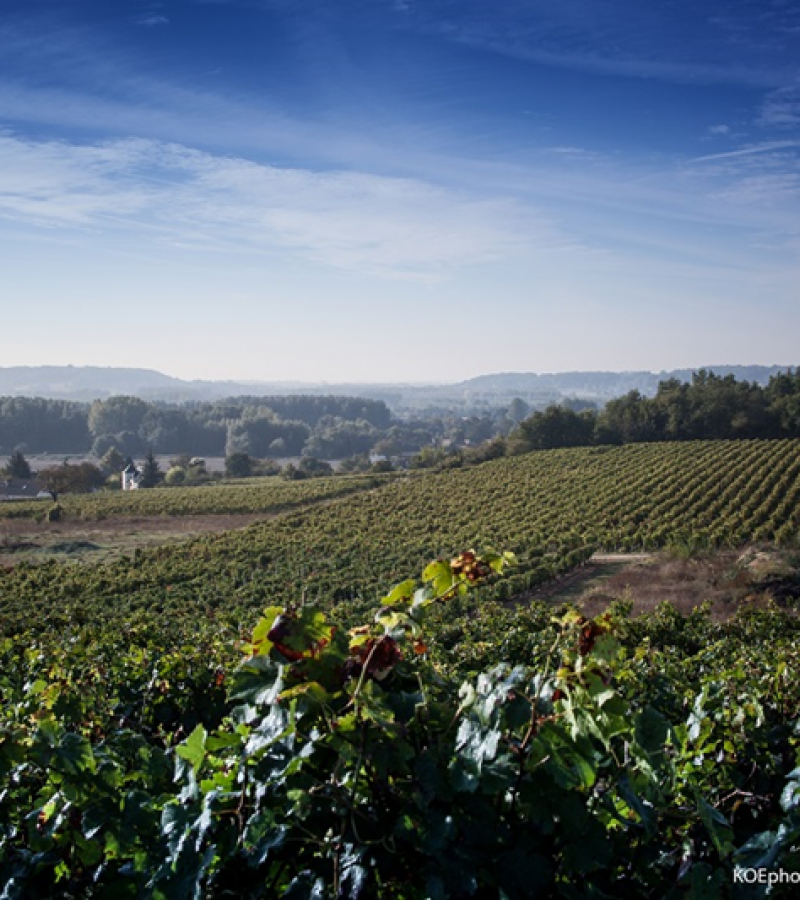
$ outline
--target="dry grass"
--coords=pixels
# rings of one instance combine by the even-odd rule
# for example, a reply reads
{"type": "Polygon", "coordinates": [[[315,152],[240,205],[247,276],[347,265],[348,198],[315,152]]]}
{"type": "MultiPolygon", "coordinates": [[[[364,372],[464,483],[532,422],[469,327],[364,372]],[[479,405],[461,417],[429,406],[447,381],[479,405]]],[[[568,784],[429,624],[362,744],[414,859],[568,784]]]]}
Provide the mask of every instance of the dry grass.
{"type": "Polygon", "coordinates": [[[22,561],[41,562],[50,559],[67,559],[91,562],[105,562],[131,554],[137,549],[181,542],[201,535],[242,528],[265,518],[265,514],[250,513],[172,517],[166,516],[153,517],[111,518],[95,521],[71,520],[67,519],[57,522],[38,522],[28,519],[0,519],[0,565],[8,567],[22,561]]]}
{"type": "Polygon", "coordinates": [[[630,557],[600,557],[555,584],[531,594],[528,598],[545,599],[554,604],[571,603],[580,607],[588,617],[600,615],[613,600],[631,601],[633,616],[649,613],[666,600],[684,615],[706,602],[711,603],[711,617],[720,622],[733,615],[742,603],[764,607],[773,602],[790,609],[800,606],[800,564],[785,553],[769,548],[756,548],[746,551],[727,551],[691,558],[676,558],[666,554],[630,557]]]}

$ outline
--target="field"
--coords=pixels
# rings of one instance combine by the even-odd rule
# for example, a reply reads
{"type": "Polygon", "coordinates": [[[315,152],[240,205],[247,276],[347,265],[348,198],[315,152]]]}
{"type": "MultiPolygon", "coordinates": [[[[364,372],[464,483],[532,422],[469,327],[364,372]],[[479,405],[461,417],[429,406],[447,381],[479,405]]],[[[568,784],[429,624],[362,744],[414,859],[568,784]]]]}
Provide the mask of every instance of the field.
{"type": "Polygon", "coordinates": [[[60,498],[61,514],[58,522],[47,521],[49,501],[11,502],[0,505],[0,565],[10,566],[20,562],[39,562],[51,559],[106,563],[148,547],[174,543],[204,534],[233,530],[289,511],[327,502],[378,486],[381,479],[355,476],[347,479],[323,479],[301,482],[286,482],[275,478],[251,479],[246,482],[181,489],[157,489],[135,492],[105,492],[88,495],[65,495],[60,498]]]}
{"type": "Polygon", "coordinates": [[[0,568],[4,717],[0,725],[0,763],[12,786],[0,799],[0,873],[20,896],[355,896],[404,897],[530,895],[496,860],[542,880],[541,896],[573,896],[589,871],[606,896],[727,896],[735,866],[763,858],[793,867],[800,833],[791,771],[797,766],[798,681],[797,557],[800,441],[785,440],[636,445],[541,452],[445,472],[367,480],[338,478],[293,484],[274,481],[64,499],[64,522],[41,524],[41,506],[5,509],[6,568],[0,568]],[[427,594],[393,587],[435,559],[427,594]],[[513,552],[517,561],[498,578],[503,558],[479,555],[486,548],[513,552]],[[76,551],[60,562],[52,546],[72,541],[76,551]],[[565,601],[580,604],[589,620],[563,610],[565,601]]]}

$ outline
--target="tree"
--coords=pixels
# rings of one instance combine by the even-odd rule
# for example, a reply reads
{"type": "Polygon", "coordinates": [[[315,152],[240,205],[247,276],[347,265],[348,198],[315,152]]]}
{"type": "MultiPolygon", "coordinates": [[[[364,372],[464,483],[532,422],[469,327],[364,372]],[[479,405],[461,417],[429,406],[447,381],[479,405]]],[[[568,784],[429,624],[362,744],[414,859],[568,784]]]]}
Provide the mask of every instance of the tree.
{"type": "Polygon", "coordinates": [[[29,464],[20,450],[15,450],[9,458],[5,471],[7,476],[14,479],[27,480],[32,478],[33,474],[29,464]]]}
{"type": "Polygon", "coordinates": [[[323,460],[320,460],[312,456],[304,456],[299,463],[299,470],[309,477],[321,477],[330,476],[334,474],[332,466],[323,460]]]}
{"type": "Polygon", "coordinates": [[[227,457],[225,461],[225,472],[228,477],[237,478],[245,478],[250,477],[253,473],[253,461],[249,454],[242,452],[235,452],[227,457]]]}
{"type": "Polygon", "coordinates": [[[358,454],[347,457],[340,462],[338,472],[342,474],[362,473],[368,471],[371,466],[370,458],[368,454],[358,454]]]}
{"type": "Polygon", "coordinates": [[[588,446],[594,442],[595,418],[591,412],[578,413],[562,405],[549,405],[544,411],[537,411],[529,418],[523,421],[511,435],[509,441],[512,453],[522,453],[532,451],[565,447],[588,446]]]}
{"type": "Polygon", "coordinates": [[[115,446],[112,446],[103,456],[100,462],[100,467],[102,471],[108,475],[118,476],[126,466],[126,462],[125,458],[115,446]]]}
{"type": "Polygon", "coordinates": [[[281,466],[276,460],[269,458],[258,460],[253,460],[253,475],[260,476],[275,476],[281,473],[281,466]]]}
{"type": "Polygon", "coordinates": [[[145,462],[142,468],[142,476],[139,483],[141,488],[153,488],[163,480],[163,474],[159,465],[151,449],[145,458],[145,462]]]}
{"type": "Polygon", "coordinates": [[[138,398],[130,396],[116,396],[103,400],[97,400],[91,404],[88,415],[88,427],[93,436],[116,434],[122,432],[132,432],[138,434],[145,415],[149,410],[148,404],[138,398]]]}
{"type": "Polygon", "coordinates": [[[55,503],[60,493],[87,493],[105,484],[105,477],[99,468],[87,462],[76,465],[70,465],[66,463],[62,465],[45,469],[39,472],[38,477],[45,490],[49,492],[55,503]]]}
{"type": "Polygon", "coordinates": [[[185,484],[187,476],[186,473],[186,469],[178,466],[172,466],[167,472],[165,478],[165,484],[171,486],[177,486],[185,484]]]}

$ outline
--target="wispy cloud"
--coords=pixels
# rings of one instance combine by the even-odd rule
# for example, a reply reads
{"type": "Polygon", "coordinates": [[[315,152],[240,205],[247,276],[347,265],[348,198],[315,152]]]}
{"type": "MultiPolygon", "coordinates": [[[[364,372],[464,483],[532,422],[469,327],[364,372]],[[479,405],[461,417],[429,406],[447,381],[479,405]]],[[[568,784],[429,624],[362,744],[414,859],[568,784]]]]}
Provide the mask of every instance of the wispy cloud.
{"type": "Polygon", "coordinates": [[[763,103],[760,115],[760,124],[767,127],[773,127],[781,129],[800,127],[800,84],[792,84],[768,94],[763,103]]]}
{"type": "Polygon", "coordinates": [[[215,156],[173,144],[134,140],[79,146],[53,142],[32,142],[9,135],[0,138],[0,217],[46,226],[92,229],[151,228],[159,240],[187,246],[286,254],[341,268],[367,270],[392,277],[439,278],[450,268],[488,262],[519,252],[523,246],[554,241],[548,229],[512,201],[475,199],[418,180],[386,178],[355,173],[320,173],[302,169],[269,167],[241,159],[215,156]]]}
{"type": "Polygon", "coordinates": [[[763,142],[756,145],[751,145],[732,151],[721,153],[702,156],[689,161],[691,163],[707,162],[711,161],[754,156],[764,154],[770,154],[777,150],[782,150],[800,147],[800,141],[775,141],[771,142],[763,142]]]}
{"type": "Polygon", "coordinates": [[[169,24],[169,20],[166,16],[159,14],[151,13],[137,18],[136,23],[142,26],[152,27],[169,24]]]}
{"type": "Polygon", "coordinates": [[[589,0],[558,4],[540,0],[508,0],[500,7],[489,8],[475,0],[418,0],[406,4],[405,19],[454,41],[544,65],[596,73],[695,84],[737,84],[776,88],[784,85],[797,69],[796,15],[786,4],[767,3],[768,11],[743,4],[723,17],[709,16],[706,5],[689,2],[644,6],[636,0],[621,0],[602,4],[589,0]],[[751,34],[754,15],[758,21],[758,34],[751,34]]]}

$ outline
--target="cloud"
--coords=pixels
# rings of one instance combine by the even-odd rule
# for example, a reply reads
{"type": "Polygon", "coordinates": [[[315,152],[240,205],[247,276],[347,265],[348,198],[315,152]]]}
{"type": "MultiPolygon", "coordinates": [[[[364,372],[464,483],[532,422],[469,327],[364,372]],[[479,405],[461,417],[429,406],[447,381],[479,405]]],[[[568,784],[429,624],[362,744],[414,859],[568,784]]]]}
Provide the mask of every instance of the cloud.
{"type": "Polygon", "coordinates": [[[766,97],[762,106],[759,121],[762,126],[780,128],[778,129],[797,128],[800,124],[800,85],[791,85],[772,92],[766,97]]]}
{"type": "Polygon", "coordinates": [[[774,88],[785,85],[787,74],[796,71],[796,39],[791,12],[776,8],[766,17],[759,8],[741,6],[725,17],[709,17],[706,5],[687,2],[644,6],[636,0],[619,0],[601,5],[594,0],[575,0],[557,5],[543,0],[508,0],[500,7],[490,9],[480,0],[409,0],[404,18],[407,22],[455,42],[543,65],[614,76],[654,79],[683,84],[737,84],[774,88]]]}
{"type": "Polygon", "coordinates": [[[733,151],[696,157],[689,162],[694,163],[736,158],[747,157],[764,154],[770,154],[776,151],[800,147],[800,142],[796,141],[772,141],[749,146],[733,151]]]}
{"type": "Polygon", "coordinates": [[[548,229],[512,201],[481,199],[447,190],[419,180],[268,166],[237,158],[215,156],[179,145],[146,140],[124,140],[92,145],[38,142],[0,135],[0,217],[39,226],[92,230],[145,229],[152,240],[189,247],[287,255],[339,268],[372,271],[389,277],[442,278],[451,268],[496,261],[533,244],[546,245],[554,240],[548,229]]]}
{"type": "Polygon", "coordinates": [[[165,16],[158,14],[150,14],[139,17],[136,21],[138,25],[150,27],[169,24],[169,19],[165,16]]]}

